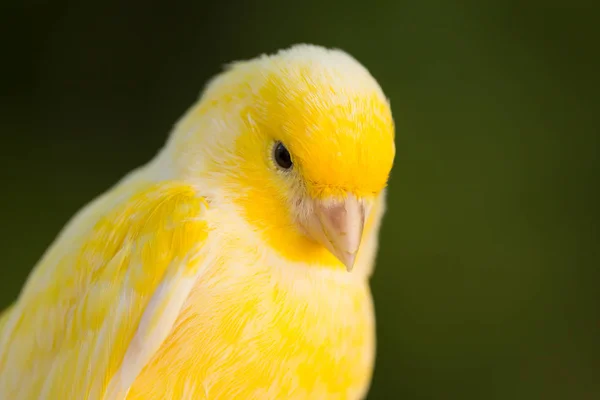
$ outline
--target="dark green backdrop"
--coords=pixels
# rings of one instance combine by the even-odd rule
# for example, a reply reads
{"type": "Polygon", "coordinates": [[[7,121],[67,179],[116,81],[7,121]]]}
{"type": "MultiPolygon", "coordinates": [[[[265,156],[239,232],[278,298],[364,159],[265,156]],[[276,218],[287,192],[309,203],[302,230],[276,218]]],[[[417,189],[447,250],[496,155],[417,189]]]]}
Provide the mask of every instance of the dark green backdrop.
{"type": "Polygon", "coordinates": [[[598,15],[589,2],[569,1],[559,7],[544,1],[325,1],[201,2],[179,3],[105,0],[83,2],[2,0],[2,43],[0,236],[0,305],[13,301],[30,269],[70,215],[132,168],[148,160],[162,144],[172,124],[196,98],[206,80],[228,61],[248,58],[302,41],[344,48],[365,64],[380,82],[391,101],[397,125],[397,160],[390,186],[389,211],[383,228],[382,247],[373,285],[378,321],[378,361],[370,399],[600,399],[600,338],[598,236],[598,107],[598,15]]]}

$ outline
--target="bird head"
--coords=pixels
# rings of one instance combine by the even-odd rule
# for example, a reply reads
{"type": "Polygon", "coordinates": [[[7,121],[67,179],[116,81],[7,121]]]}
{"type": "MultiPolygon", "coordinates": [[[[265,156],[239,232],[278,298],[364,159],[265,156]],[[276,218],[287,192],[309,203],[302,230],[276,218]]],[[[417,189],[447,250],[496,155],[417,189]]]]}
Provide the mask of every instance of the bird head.
{"type": "Polygon", "coordinates": [[[385,188],[395,155],[394,126],[389,104],[377,82],[363,66],[345,52],[308,45],[298,45],[273,55],[265,55],[252,60],[234,63],[209,83],[200,100],[179,123],[173,136],[175,158],[182,174],[194,177],[202,176],[203,181],[236,206],[246,222],[260,234],[262,239],[286,258],[295,261],[352,268],[365,230],[365,225],[375,201],[385,188]]]}

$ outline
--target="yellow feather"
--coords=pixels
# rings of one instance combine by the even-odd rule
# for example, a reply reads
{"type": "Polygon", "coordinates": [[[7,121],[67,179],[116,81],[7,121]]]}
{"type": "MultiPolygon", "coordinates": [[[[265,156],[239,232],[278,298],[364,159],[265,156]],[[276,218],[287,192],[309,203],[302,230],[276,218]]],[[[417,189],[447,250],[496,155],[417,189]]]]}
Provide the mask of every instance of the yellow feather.
{"type": "Polygon", "coordinates": [[[71,247],[63,257],[57,257],[55,265],[41,265],[30,278],[26,289],[13,308],[2,332],[2,351],[0,361],[0,398],[29,399],[47,398],[51,399],[78,398],[101,399],[110,381],[121,364],[146,308],[156,289],[164,280],[194,275],[199,263],[195,256],[208,232],[206,222],[200,219],[203,202],[188,185],[173,183],[151,186],[138,193],[101,217],[89,231],[81,233],[74,243],[60,243],[71,247]]]}

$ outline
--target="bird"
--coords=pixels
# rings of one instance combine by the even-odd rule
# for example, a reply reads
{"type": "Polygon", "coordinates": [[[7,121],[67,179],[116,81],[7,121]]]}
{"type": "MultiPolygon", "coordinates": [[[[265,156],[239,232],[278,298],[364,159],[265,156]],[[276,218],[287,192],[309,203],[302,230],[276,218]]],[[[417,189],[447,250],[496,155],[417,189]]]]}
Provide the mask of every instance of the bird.
{"type": "Polygon", "coordinates": [[[16,300],[0,316],[0,399],[362,399],[370,390],[376,355],[376,321],[370,281],[377,259],[380,228],[386,209],[386,193],[395,155],[395,127],[389,99],[368,69],[344,50],[303,43],[228,64],[206,83],[197,100],[172,127],[164,144],[150,160],[130,171],[71,217],[34,267],[16,300]]]}

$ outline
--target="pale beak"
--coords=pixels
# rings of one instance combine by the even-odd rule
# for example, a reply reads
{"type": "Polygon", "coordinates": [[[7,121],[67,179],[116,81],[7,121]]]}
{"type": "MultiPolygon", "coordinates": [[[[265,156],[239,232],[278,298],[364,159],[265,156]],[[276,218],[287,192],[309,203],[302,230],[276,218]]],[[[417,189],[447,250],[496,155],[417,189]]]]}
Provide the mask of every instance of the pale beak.
{"type": "Polygon", "coordinates": [[[312,238],[324,246],[345,265],[348,271],[352,271],[361,241],[365,219],[365,207],[363,203],[353,195],[351,194],[343,199],[332,199],[318,200],[314,201],[314,206],[313,211],[303,223],[304,228],[312,238]]]}

